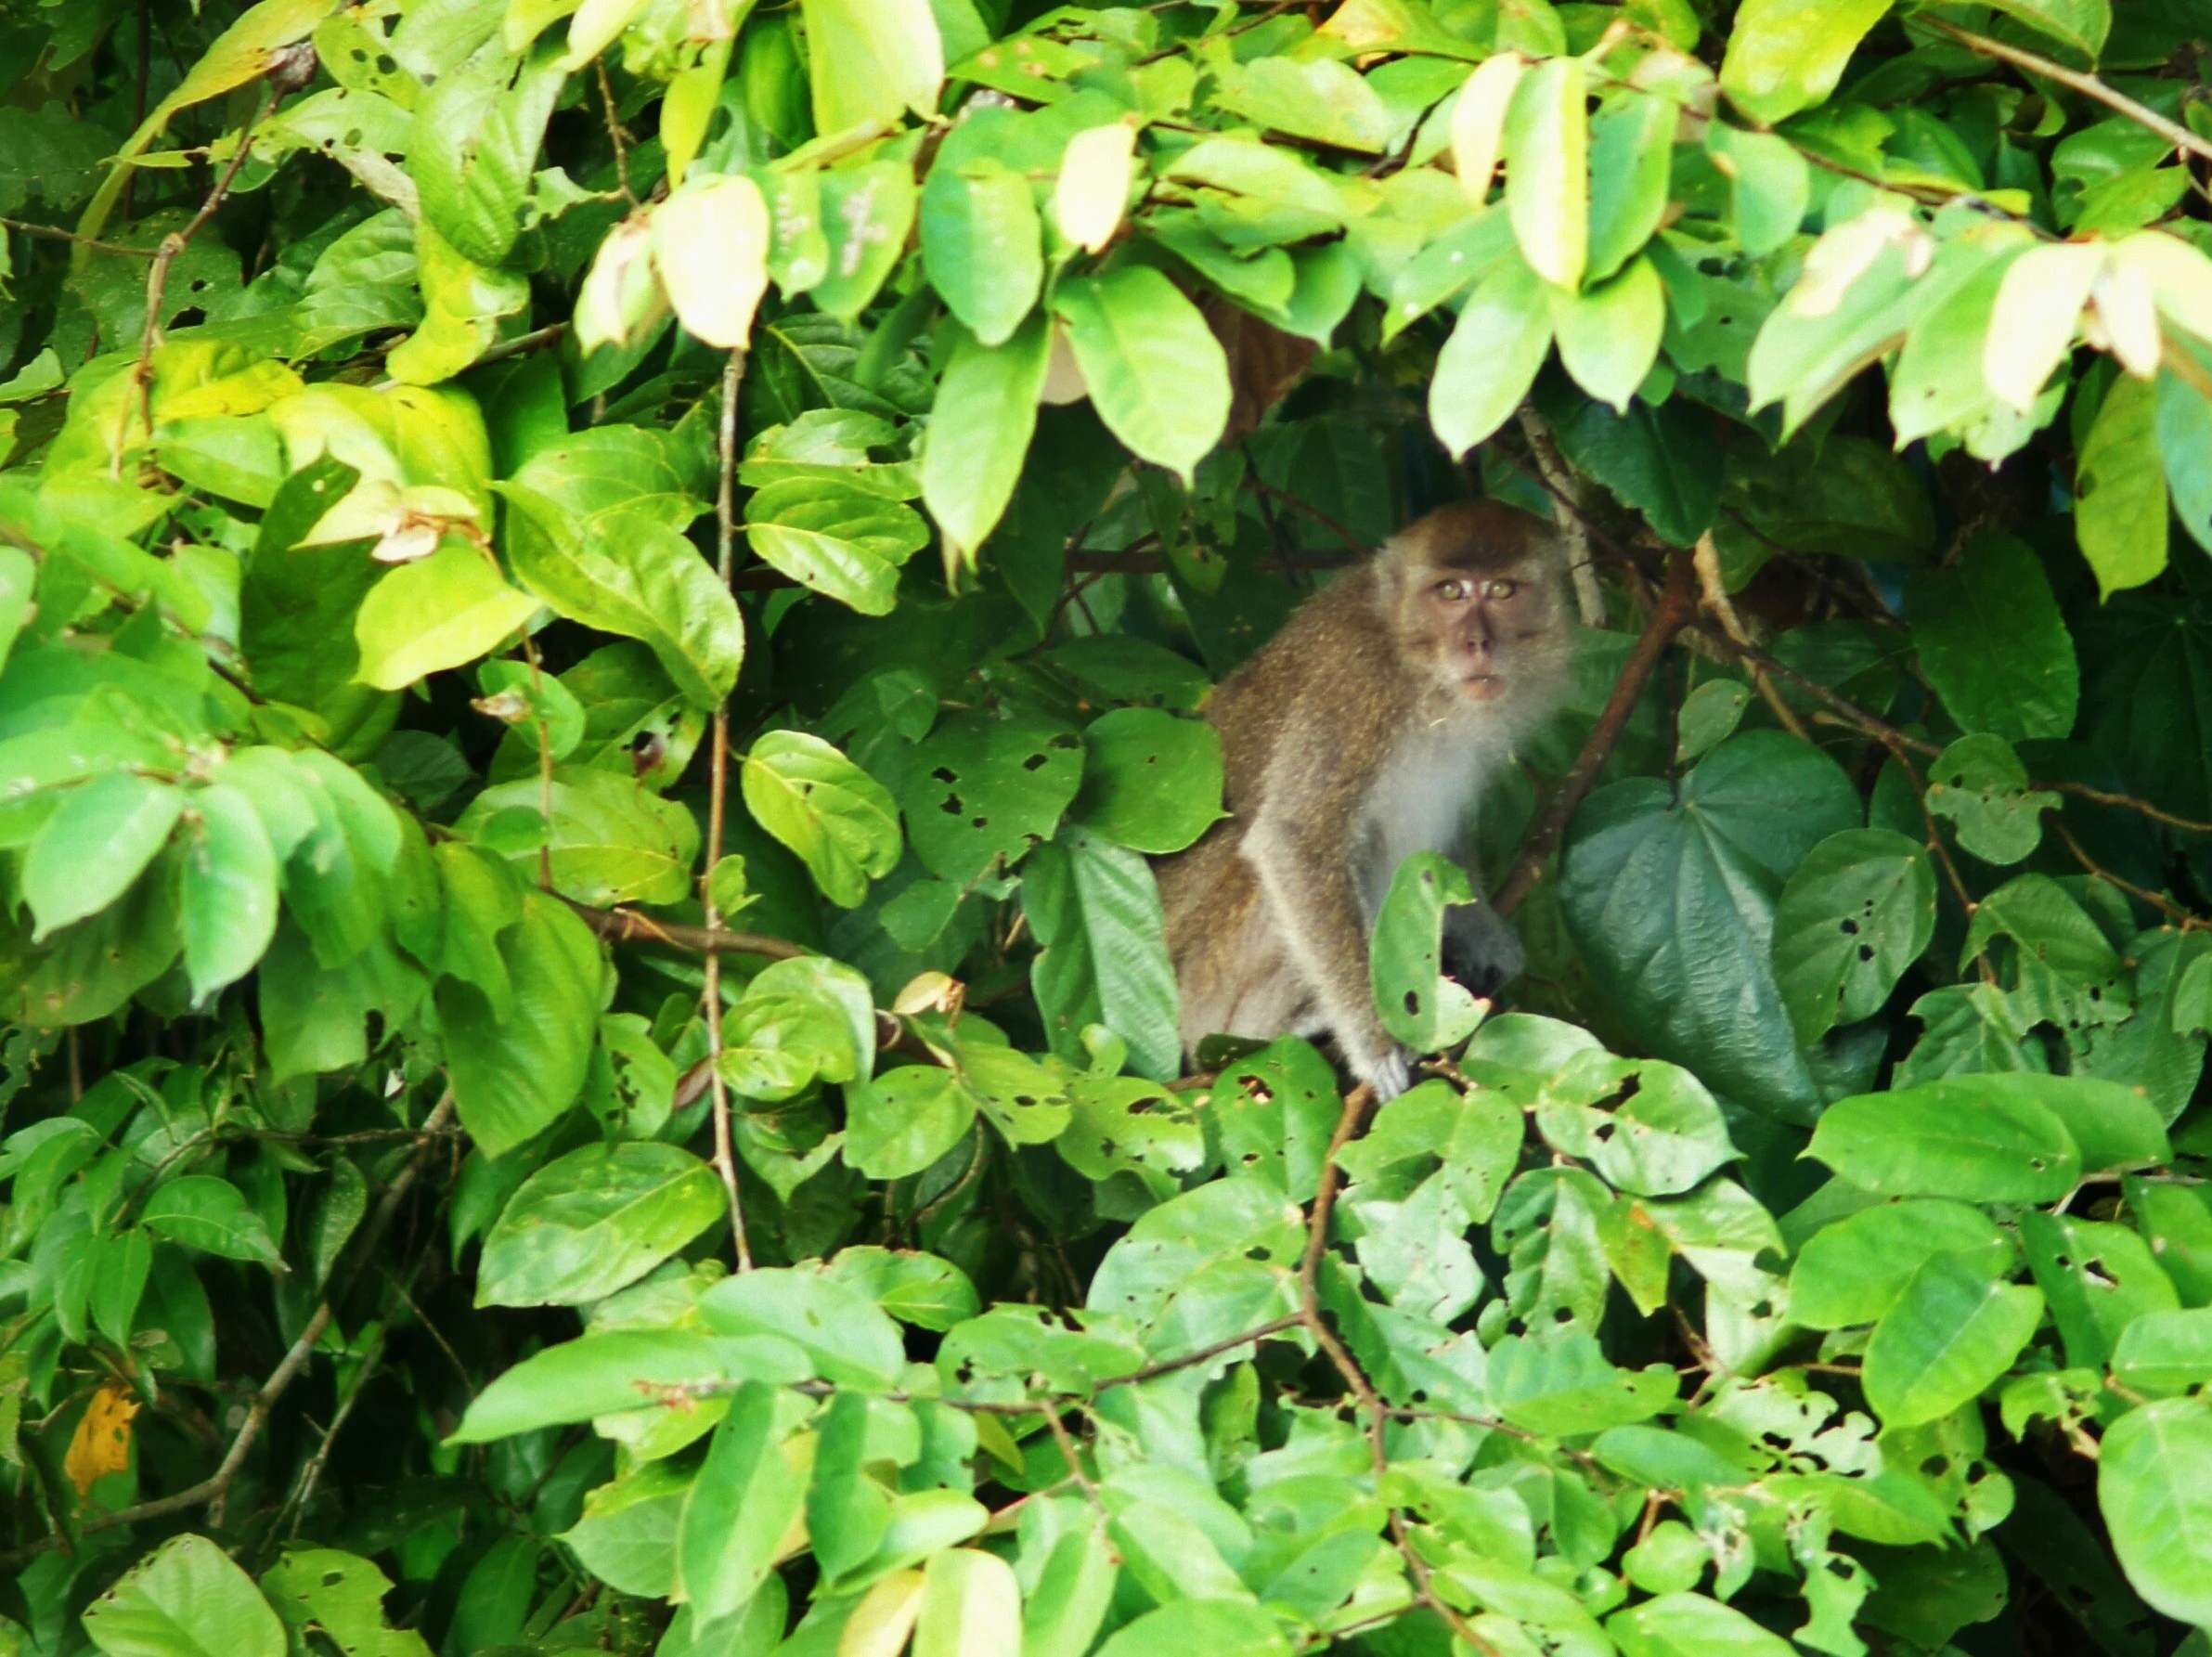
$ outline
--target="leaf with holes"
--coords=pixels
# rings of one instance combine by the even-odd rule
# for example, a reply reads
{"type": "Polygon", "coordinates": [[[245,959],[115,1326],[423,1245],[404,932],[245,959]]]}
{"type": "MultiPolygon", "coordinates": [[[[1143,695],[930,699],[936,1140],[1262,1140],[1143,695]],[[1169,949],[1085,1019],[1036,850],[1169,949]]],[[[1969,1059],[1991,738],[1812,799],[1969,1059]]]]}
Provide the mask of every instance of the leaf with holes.
{"type": "Polygon", "coordinates": [[[1083,761],[1082,741],[1073,731],[1028,716],[1003,720],[980,714],[957,714],[946,718],[914,750],[902,799],[914,852],[933,874],[964,887],[1002,861],[1009,867],[1054,834],[1080,785],[1083,761]]]}
{"type": "Polygon", "coordinates": [[[1936,909],[1934,874],[1924,849],[1900,834],[1882,829],[1851,829],[1830,835],[1809,852],[1785,887],[1775,913],[1773,945],[1776,978],[1799,1042],[1809,1047],[1838,1025],[1853,1023],[1877,1013],[1905,971],[1933,939],[1936,909]]]}

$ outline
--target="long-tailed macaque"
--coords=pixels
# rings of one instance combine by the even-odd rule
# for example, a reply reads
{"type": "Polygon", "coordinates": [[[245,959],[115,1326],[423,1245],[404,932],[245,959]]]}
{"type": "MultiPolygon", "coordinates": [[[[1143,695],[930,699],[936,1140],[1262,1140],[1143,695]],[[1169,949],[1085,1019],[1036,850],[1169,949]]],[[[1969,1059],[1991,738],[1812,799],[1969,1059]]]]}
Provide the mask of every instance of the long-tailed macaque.
{"type": "MultiPolygon", "coordinates": [[[[1209,1032],[1267,1039],[1285,1032],[1332,1036],[1348,1068],[1387,1099],[1408,1085],[1408,1057],[1388,1036],[1372,1003],[1367,945],[1378,906],[1401,861],[1422,849],[1452,856],[1481,881],[1470,856],[1472,817],[1488,783],[1555,706],[1571,668],[1572,638],[1562,602],[1557,533],[1545,522],[1492,500],[1448,505],[1407,527],[1306,605],[1262,651],[1218,687],[1207,713],[1224,741],[1226,820],[1159,870],[1186,1053],[1209,1032]]],[[[1485,902],[1448,911],[1443,951],[1445,969],[1477,995],[1492,993],[1521,967],[1519,939],[1485,902]]]]}

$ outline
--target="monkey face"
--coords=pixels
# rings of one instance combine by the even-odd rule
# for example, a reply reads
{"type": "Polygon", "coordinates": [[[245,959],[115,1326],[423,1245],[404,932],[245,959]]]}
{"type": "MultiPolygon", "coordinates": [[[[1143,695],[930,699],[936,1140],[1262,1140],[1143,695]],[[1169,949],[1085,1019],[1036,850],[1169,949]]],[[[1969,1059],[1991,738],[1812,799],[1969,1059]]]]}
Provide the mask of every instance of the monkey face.
{"type": "Polygon", "coordinates": [[[1447,567],[1431,571],[1416,597],[1424,630],[1436,641],[1435,667],[1447,686],[1470,701],[1488,704],[1508,693],[1525,654],[1555,631],[1549,591],[1536,572],[1515,564],[1503,570],[1468,570],[1447,567]]]}

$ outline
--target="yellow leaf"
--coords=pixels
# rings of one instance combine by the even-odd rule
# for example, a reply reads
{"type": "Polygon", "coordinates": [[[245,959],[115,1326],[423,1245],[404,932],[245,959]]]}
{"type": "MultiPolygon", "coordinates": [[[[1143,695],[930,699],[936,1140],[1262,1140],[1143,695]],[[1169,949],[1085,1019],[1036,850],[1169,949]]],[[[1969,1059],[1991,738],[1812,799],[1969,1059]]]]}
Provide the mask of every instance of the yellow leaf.
{"type": "Polygon", "coordinates": [[[749,178],[740,175],[686,184],[653,211],[653,257],[668,297],[685,329],[703,343],[726,349],[744,345],[768,280],[767,259],[772,232],[769,212],[759,188],[749,178]]]}
{"type": "Polygon", "coordinates": [[[2212,258],[2187,241],[2159,230],[2145,230],[2115,243],[2112,253],[2116,265],[2140,271],[2149,279],[2158,308],[2167,320],[2206,341],[2212,341],[2212,258]]]}
{"type": "Polygon", "coordinates": [[[897,1657],[912,1631],[920,1614],[925,1574],[920,1570],[909,1569],[894,1573],[874,1585],[851,1612],[843,1628],[837,1647],[838,1657],[897,1657]]]}
{"type": "Polygon", "coordinates": [[[1455,170],[1464,193],[1477,206],[1485,201],[1499,161],[1507,112],[1527,63],[1516,51],[1496,54],[1477,67],[1461,87],[1450,122],[1450,138],[1455,170]]]}
{"type": "Polygon", "coordinates": [[[1132,175],[1135,129],[1123,121],[1078,132],[1064,152],[1053,203],[1056,226],[1067,240],[1094,254],[1105,247],[1121,222],[1132,175]]]}
{"type": "Polygon", "coordinates": [[[81,1497],[87,1495],[95,1482],[110,1473],[126,1471],[129,1467],[133,1418],[141,1407],[138,1401],[119,1386],[106,1385],[97,1391],[78,1424],[65,1455],[63,1471],[81,1497]]]}

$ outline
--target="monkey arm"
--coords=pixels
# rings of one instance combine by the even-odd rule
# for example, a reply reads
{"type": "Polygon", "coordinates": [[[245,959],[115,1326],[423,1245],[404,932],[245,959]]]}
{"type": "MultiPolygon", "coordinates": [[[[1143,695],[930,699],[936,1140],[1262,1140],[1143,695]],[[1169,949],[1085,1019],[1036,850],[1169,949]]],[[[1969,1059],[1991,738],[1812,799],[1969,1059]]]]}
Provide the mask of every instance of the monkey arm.
{"type": "Polygon", "coordinates": [[[1373,1004],[1365,927],[1347,848],[1352,837],[1346,811],[1278,809],[1264,808],[1243,841],[1242,854],[1253,868],[1285,953],[1308,990],[1354,1075],[1386,1099],[1404,1090],[1410,1077],[1405,1056],[1383,1028],[1373,1004]]]}

